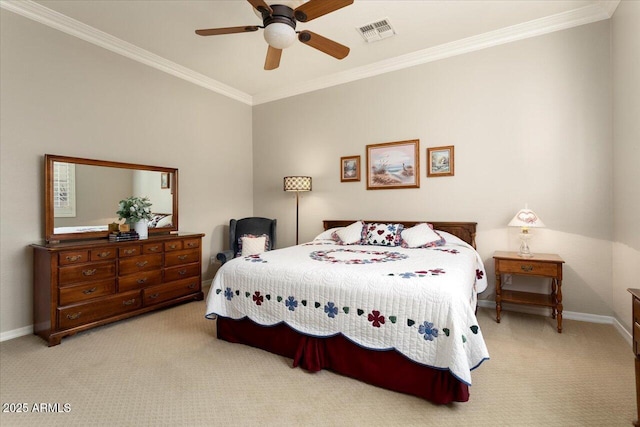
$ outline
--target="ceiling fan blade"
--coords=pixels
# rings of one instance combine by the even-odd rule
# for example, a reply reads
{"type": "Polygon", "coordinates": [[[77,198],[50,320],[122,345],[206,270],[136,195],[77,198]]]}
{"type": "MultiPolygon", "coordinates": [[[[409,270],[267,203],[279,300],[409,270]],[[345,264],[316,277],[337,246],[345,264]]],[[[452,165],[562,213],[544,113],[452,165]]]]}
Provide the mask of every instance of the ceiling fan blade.
{"type": "Polygon", "coordinates": [[[263,0],[247,0],[251,5],[263,15],[264,15],[265,11],[270,16],[273,12],[270,6],[263,0]]]}
{"type": "Polygon", "coordinates": [[[348,47],[329,39],[307,30],[304,30],[299,33],[298,38],[301,42],[306,44],[331,56],[338,59],[343,59],[349,54],[350,50],[348,47]]]}
{"type": "Polygon", "coordinates": [[[279,67],[280,60],[282,53],[282,49],[278,49],[273,47],[269,45],[265,61],[264,70],[271,70],[275,69],[279,67]]]}
{"type": "Polygon", "coordinates": [[[311,0],[294,9],[294,15],[297,20],[301,22],[307,22],[334,11],[352,4],[355,0],[311,0]]]}
{"type": "Polygon", "coordinates": [[[241,26],[237,27],[219,28],[211,29],[207,29],[195,30],[196,34],[203,36],[219,35],[228,34],[248,32],[252,32],[256,31],[261,27],[255,26],[241,26]]]}

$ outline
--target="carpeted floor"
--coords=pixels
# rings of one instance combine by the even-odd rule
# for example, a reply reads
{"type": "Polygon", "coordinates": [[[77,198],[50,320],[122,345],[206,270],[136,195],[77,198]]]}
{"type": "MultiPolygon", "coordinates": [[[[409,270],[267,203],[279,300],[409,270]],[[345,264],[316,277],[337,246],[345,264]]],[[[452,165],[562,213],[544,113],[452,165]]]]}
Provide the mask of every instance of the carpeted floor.
{"type": "Polygon", "coordinates": [[[473,372],[470,402],[438,406],[417,398],[385,390],[325,371],[312,374],[291,367],[291,361],[260,350],[215,340],[215,322],[204,319],[204,302],[194,302],[99,328],[64,339],[59,346],[48,348],[43,340],[35,336],[27,336],[0,343],[0,396],[3,408],[0,418],[1,426],[194,426],[243,425],[402,426],[630,426],[635,417],[635,389],[632,352],[628,344],[612,326],[565,320],[563,334],[558,334],[550,318],[505,311],[501,325],[494,322],[494,310],[480,309],[478,315],[491,357],[473,372]],[[28,413],[4,412],[27,406],[28,413]],[[33,412],[42,407],[60,412],[33,412]]]}

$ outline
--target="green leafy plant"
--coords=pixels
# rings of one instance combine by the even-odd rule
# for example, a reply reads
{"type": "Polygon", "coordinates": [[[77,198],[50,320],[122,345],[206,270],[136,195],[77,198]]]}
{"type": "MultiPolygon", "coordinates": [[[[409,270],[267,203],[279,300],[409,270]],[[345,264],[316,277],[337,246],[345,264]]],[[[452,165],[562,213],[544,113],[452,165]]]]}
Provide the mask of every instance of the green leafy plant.
{"type": "Polygon", "coordinates": [[[119,202],[119,208],[117,212],[119,219],[124,219],[126,223],[133,224],[142,220],[151,220],[153,215],[150,208],[152,205],[150,202],[148,197],[130,197],[119,202]]]}

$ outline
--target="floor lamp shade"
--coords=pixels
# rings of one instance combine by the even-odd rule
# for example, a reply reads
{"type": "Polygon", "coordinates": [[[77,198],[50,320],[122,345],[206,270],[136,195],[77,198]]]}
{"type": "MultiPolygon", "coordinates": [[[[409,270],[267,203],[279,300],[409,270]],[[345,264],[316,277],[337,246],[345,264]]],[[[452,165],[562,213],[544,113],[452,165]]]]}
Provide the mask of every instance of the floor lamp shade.
{"type": "Polygon", "coordinates": [[[299,241],[299,197],[299,192],[304,191],[311,191],[312,187],[312,178],[308,176],[288,176],[284,178],[284,183],[283,187],[284,191],[292,192],[296,192],[296,246],[299,241]]]}
{"type": "Polygon", "coordinates": [[[312,191],[312,178],[308,176],[288,176],[284,178],[284,191],[312,191]]]}

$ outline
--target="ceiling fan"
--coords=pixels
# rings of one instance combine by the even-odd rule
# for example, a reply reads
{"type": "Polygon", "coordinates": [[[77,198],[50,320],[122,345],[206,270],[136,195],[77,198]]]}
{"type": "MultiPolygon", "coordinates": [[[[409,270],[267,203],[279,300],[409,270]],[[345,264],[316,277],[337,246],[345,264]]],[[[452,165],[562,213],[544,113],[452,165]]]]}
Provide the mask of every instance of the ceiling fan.
{"type": "Polygon", "coordinates": [[[349,54],[350,48],[307,30],[295,31],[297,21],[307,22],[352,4],[354,0],[309,0],[294,9],[286,5],[278,4],[269,5],[263,0],[247,0],[260,15],[263,21],[263,26],[245,26],[195,30],[197,35],[205,36],[252,32],[264,28],[264,37],[268,44],[268,48],[264,68],[266,70],[272,70],[278,68],[280,61],[282,50],[292,45],[296,38],[303,43],[338,59],[343,59],[349,54]]]}

